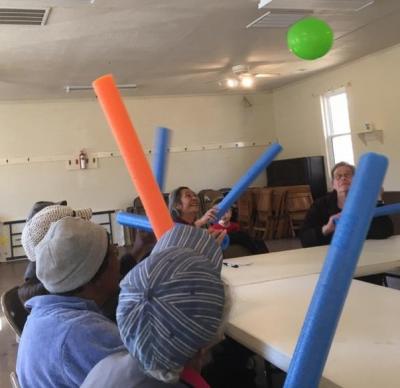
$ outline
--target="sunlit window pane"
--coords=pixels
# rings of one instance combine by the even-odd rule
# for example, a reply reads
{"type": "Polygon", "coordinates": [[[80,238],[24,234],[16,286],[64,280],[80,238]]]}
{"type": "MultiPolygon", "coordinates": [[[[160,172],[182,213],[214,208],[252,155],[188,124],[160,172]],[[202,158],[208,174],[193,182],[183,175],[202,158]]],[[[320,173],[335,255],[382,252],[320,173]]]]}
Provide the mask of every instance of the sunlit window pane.
{"type": "Polygon", "coordinates": [[[348,108],[348,103],[347,94],[345,88],[339,88],[339,89],[329,92],[322,96],[321,104],[323,117],[324,128],[328,157],[328,164],[330,167],[339,162],[344,161],[354,165],[354,157],[348,108]]]}
{"type": "Polygon", "coordinates": [[[354,157],[352,143],[351,135],[343,135],[341,136],[332,137],[332,144],[334,160],[335,164],[339,162],[344,161],[354,165],[354,157]]]}
{"type": "Polygon", "coordinates": [[[327,97],[331,116],[331,120],[330,135],[334,135],[346,133],[350,133],[350,126],[348,108],[348,104],[347,97],[346,93],[342,93],[327,97]]]}

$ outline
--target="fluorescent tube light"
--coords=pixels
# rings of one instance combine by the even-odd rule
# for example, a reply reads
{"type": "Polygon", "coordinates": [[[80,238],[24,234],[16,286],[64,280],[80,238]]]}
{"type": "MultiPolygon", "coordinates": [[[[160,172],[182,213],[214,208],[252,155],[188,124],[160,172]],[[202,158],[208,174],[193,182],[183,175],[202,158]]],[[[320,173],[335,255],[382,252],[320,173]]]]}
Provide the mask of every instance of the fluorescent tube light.
{"type": "MultiPolygon", "coordinates": [[[[78,91],[91,90],[94,88],[90,85],[68,85],[64,87],[66,93],[69,93],[73,91],[78,91]]],[[[120,89],[136,89],[138,85],[134,84],[120,84],[122,85],[117,85],[117,88],[120,89]]]]}

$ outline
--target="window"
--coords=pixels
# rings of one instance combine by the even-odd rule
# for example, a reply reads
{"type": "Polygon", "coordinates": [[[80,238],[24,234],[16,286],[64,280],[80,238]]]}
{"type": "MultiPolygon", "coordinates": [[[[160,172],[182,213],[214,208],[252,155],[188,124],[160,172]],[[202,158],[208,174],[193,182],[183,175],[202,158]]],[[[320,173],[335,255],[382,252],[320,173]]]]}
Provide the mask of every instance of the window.
{"type": "Polygon", "coordinates": [[[354,157],[348,108],[348,103],[346,91],[343,87],[334,91],[326,93],[322,97],[322,109],[324,126],[326,143],[330,167],[339,162],[344,161],[354,165],[354,157]]]}

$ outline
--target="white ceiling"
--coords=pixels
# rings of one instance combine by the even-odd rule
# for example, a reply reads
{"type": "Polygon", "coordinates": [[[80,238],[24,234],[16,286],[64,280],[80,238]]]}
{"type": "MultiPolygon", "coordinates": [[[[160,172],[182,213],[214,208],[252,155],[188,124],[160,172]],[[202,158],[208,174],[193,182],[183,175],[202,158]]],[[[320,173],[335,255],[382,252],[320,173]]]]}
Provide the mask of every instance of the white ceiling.
{"type": "Polygon", "coordinates": [[[65,85],[90,85],[92,80],[106,73],[113,73],[119,84],[138,84],[138,89],[123,94],[141,96],[158,95],[227,93],[217,82],[231,74],[232,65],[247,64],[253,72],[263,73],[268,72],[279,73],[279,77],[257,80],[257,91],[269,90],[326,68],[341,64],[400,42],[400,0],[376,0],[373,4],[358,12],[345,10],[353,0],[272,0],[268,7],[258,10],[258,0],[95,0],[92,5],[91,0],[0,0],[0,8],[37,8],[52,7],[46,26],[0,25],[0,100],[43,98],[76,97],[92,95],[92,91],[64,93],[65,85]],[[286,28],[246,28],[247,25],[270,9],[290,9],[294,8],[311,9],[315,15],[327,21],[335,32],[335,45],[328,55],[318,61],[302,61],[291,54],[286,47],[286,28]]]}

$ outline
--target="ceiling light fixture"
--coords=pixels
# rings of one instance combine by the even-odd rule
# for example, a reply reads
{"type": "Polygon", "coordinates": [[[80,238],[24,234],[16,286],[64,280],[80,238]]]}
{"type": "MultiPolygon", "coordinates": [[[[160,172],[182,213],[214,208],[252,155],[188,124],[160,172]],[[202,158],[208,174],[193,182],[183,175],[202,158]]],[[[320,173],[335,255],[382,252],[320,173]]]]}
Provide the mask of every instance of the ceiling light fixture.
{"type": "MultiPolygon", "coordinates": [[[[65,92],[68,93],[75,91],[80,91],[91,90],[94,88],[90,85],[80,85],[74,86],[68,85],[64,87],[65,92]]],[[[134,84],[120,84],[122,85],[117,85],[117,88],[122,90],[123,89],[136,89],[138,85],[134,84]]]]}
{"type": "Polygon", "coordinates": [[[232,78],[228,78],[227,80],[226,78],[226,86],[230,88],[235,88],[239,86],[239,81],[236,79],[232,78]]]}
{"type": "Polygon", "coordinates": [[[250,70],[248,65],[236,65],[232,67],[233,77],[226,78],[219,82],[220,86],[229,88],[230,89],[234,89],[239,87],[247,89],[253,88],[256,83],[256,78],[270,78],[275,77],[281,75],[278,73],[252,73],[250,70]]]}
{"type": "Polygon", "coordinates": [[[236,87],[240,84],[241,88],[246,88],[248,89],[253,87],[255,83],[254,76],[250,73],[248,65],[236,65],[232,67],[232,71],[236,77],[236,87]]]}
{"type": "Polygon", "coordinates": [[[253,76],[256,78],[271,78],[281,75],[278,73],[258,73],[253,76]]]}
{"type": "Polygon", "coordinates": [[[254,78],[251,74],[247,73],[249,74],[244,74],[240,76],[240,83],[243,88],[252,88],[254,85],[254,78]]]}

